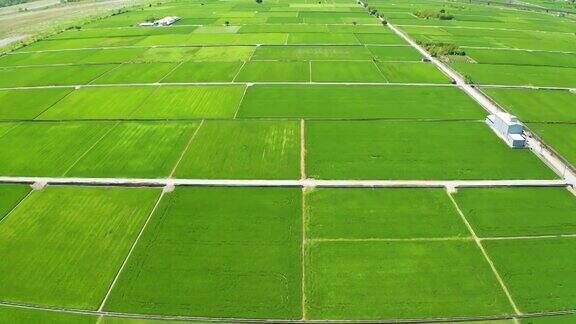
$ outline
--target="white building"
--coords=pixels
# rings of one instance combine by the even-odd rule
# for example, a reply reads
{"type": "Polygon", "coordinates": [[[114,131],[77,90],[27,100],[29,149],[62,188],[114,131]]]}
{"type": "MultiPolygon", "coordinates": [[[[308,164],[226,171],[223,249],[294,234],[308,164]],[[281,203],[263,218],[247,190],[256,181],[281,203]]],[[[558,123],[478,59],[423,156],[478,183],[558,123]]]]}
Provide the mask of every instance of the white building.
{"type": "Polygon", "coordinates": [[[152,21],[148,21],[140,23],[139,26],[167,26],[171,25],[180,20],[180,18],[176,16],[169,16],[158,20],[152,21]]]}
{"type": "Polygon", "coordinates": [[[493,129],[495,133],[505,141],[510,147],[515,148],[521,148],[525,147],[526,143],[526,139],[523,134],[524,126],[520,123],[516,117],[507,113],[501,112],[491,115],[487,116],[486,123],[493,129]]]}

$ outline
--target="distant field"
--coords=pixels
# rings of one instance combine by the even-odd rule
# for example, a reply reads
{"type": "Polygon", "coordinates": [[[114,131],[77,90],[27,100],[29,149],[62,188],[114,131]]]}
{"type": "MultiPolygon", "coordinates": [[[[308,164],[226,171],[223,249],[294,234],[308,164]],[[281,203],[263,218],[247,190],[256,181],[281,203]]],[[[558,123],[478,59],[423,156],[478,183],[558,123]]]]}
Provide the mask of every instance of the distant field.
{"type": "Polygon", "coordinates": [[[104,65],[74,66],[57,66],[6,68],[0,68],[0,87],[36,86],[49,85],[68,85],[85,84],[100,76],[116,66],[112,64],[106,64],[104,65]]]}
{"type": "Polygon", "coordinates": [[[174,193],[170,193],[153,216],[147,232],[116,286],[106,306],[107,310],[127,312],[257,318],[300,318],[301,300],[301,230],[300,189],[230,188],[179,188],[174,193]],[[175,265],[167,268],[166,264],[175,265]]]}
{"type": "Polygon", "coordinates": [[[508,89],[486,88],[482,90],[494,99],[499,103],[509,112],[516,115],[524,122],[572,122],[576,123],[576,109],[574,109],[574,102],[576,102],[576,94],[566,91],[515,89],[508,89]]]}
{"type": "Polygon", "coordinates": [[[510,50],[496,50],[474,49],[466,49],[466,54],[474,59],[477,63],[494,64],[532,65],[548,66],[569,67],[576,68],[576,53],[541,52],[534,52],[510,50]]]}
{"type": "Polygon", "coordinates": [[[306,162],[308,176],[312,178],[333,179],[489,179],[556,178],[556,176],[529,151],[511,150],[499,139],[493,135],[487,126],[478,122],[384,122],[380,121],[344,122],[310,122],[306,124],[307,137],[306,142],[307,151],[306,162]]]}
{"type": "Polygon", "coordinates": [[[34,193],[15,210],[10,216],[3,220],[0,230],[0,255],[3,261],[0,266],[3,275],[0,279],[2,288],[0,298],[6,301],[78,308],[97,309],[118,269],[148,214],[159,192],[155,189],[139,189],[68,187],[53,187],[34,193]],[[20,271],[13,271],[16,266],[20,271]]]}
{"type": "Polygon", "coordinates": [[[576,201],[572,193],[564,188],[461,188],[454,196],[456,200],[466,217],[476,229],[477,235],[481,237],[547,235],[572,234],[576,233],[576,201]]]}
{"type": "Polygon", "coordinates": [[[461,73],[470,77],[473,83],[480,84],[526,85],[539,86],[576,87],[576,68],[537,66],[503,65],[479,64],[454,63],[452,66],[461,73]]]}

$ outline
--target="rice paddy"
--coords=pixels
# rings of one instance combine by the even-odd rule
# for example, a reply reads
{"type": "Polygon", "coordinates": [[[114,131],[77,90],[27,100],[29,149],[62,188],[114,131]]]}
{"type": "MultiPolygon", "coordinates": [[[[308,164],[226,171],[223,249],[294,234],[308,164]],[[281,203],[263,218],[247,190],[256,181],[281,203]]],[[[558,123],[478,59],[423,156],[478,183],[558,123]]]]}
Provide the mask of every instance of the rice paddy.
{"type": "Polygon", "coordinates": [[[134,6],[45,37],[0,56],[0,323],[132,323],[325,321],[434,322],[505,324],[572,323],[576,306],[576,237],[576,200],[569,174],[576,164],[575,16],[548,11],[566,7],[546,1],[472,3],[423,0],[358,2],[345,0],[171,1],[134,6]],[[485,124],[486,104],[465,92],[464,80],[525,124],[528,135],[541,139],[545,148],[512,149],[485,124]],[[140,27],[142,21],[177,15],[181,20],[166,27],[140,27]],[[565,163],[562,171],[541,156],[544,149],[565,163]],[[405,35],[432,52],[434,60],[405,40],[405,35]],[[462,81],[439,67],[443,63],[463,77],[462,81]]]}

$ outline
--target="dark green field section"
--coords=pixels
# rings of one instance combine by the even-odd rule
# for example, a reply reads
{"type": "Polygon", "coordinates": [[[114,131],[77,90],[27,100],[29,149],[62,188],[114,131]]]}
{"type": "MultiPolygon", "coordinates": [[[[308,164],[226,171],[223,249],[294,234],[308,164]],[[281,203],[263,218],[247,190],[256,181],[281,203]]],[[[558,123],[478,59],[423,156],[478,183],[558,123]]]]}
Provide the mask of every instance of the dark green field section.
{"type": "Polygon", "coordinates": [[[30,67],[0,68],[0,87],[36,86],[55,85],[81,85],[86,84],[117,66],[113,64],[103,64],[101,65],[90,65],[86,66],[82,65],[72,66],[52,66],[30,67]]]}
{"type": "Polygon", "coordinates": [[[97,309],[102,301],[111,282],[150,211],[159,191],[155,189],[137,189],[70,187],[51,187],[38,192],[34,192],[8,216],[4,218],[0,227],[0,255],[3,261],[0,266],[2,272],[0,298],[4,301],[90,309],[97,309]]]}
{"type": "Polygon", "coordinates": [[[105,308],[109,310],[125,312],[192,315],[196,316],[297,319],[301,317],[301,239],[302,233],[301,190],[297,188],[292,189],[238,188],[178,188],[175,192],[169,193],[155,213],[139,245],[121,276],[105,308]],[[224,196],[227,203],[221,203],[224,196]]]}
{"type": "Polygon", "coordinates": [[[245,65],[237,76],[236,81],[241,81],[272,82],[276,81],[297,82],[306,82],[310,80],[311,62],[295,61],[251,61],[245,65]]]}
{"type": "Polygon", "coordinates": [[[516,302],[522,312],[535,312],[552,309],[571,309],[576,301],[576,279],[573,275],[576,264],[576,259],[572,257],[576,246],[576,238],[552,238],[536,240],[513,240],[489,241],[484,243],[487,251],[492,257],[516,302]]]}
{"type": "Polygon", "coordinates": [[[306,158],[307,174],[310,178],[329,179],[497,179],[501,178],[514,179],[549,179],[558,177],[529,151],[510,150],[503,142],[493,135],[487,126],[479,122],[413,122],[367,121],[347,122],[335,121],[327,122],[313,121],[306,124],[306,158]],[[426,140],[426,145],[421,145],[422,140],[426,140]]]}
{"type": "Polygon", "coordinates": [[[569,91],[549,90],[506,89],[488,88],[481,90],[489,95],[504,107],[507,111],[516,116],[525,122],[565,122],[576,123],[576,94],[569,91]]]}
{"type": "Polygon", "coordinates": [[[4,120],[19,119],[34,119],[59,101],[72,91],[69,89],[35,89],[33,90],[0,90],[0,119],[4,120]]]}
{"type": "Polygon", "coordinates": [[[256,117],[283,118],[336,119],[367,119],[376,118],[399,119],[482,119],[485,114],[483,109],[458,89],[449,87],[413,87],[391,86],[324,86],[318,85],[312,86],[290,85],[256,85],[249,88],[244,98],[238,114],[238,118],[252,118],[256,117]]]}
{"type": "Polygon", "coordinates": [[[527,125],[551,147],[565,158],[572,166],[576,166],[576,124],[549,124],[531,123],[527,125]]]}
{"type": "Polygon", "coordinates": [[[307,266],[306,281],[307,293],[306,306],[308,316],[312,319],[341,319],[354,318],[366,320],[384,318],[430,318],[444,316],[462,316],[512,313],[511,307],[492,273],[488,264],[472,241],[398,242],[343,241],[327,242],[318,241],[307,244],[307,266]]]}
{"type": "Polygon", "coordinates": [[[29,186],[25,185],[11,184],[0,184],[0,221],[8,214],[28,195],[31,190],[29,186]]]}
{"type": "Polygon", "coordinates": [[[464,215],[475,229],[476,233],[479,237],[495,237],[572,234],[576,233],[576,201],[573,194],[564,188],[461,188],[453,195],[464,215]]]}
{"type": "Polygon", "coordinates": [[[470,237],[469,233],[461,220],[444,189],[370,189],[342,188],[336,189],[318,188],[307,191],[305,196],[307,209],[307,235],[312,239],[364,239],[387,238],[429,238],[452,237],[470,237]]]}

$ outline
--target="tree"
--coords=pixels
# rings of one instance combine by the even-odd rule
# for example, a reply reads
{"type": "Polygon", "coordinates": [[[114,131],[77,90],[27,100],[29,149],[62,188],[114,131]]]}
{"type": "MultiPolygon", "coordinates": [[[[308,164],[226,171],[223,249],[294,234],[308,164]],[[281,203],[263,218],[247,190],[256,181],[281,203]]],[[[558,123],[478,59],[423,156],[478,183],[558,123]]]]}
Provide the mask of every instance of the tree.
{"type": "Polygon", "coordinates": [[[264,0],[256,0],[256,3],[261,4],[263,1],[264,0]]]}
{"type": "Polygon", "coordinates": [[[225,21],[224,25],[225,24],[227,26],[231,25],[230,24],[230,22],[229,21],[225,21]]]}

